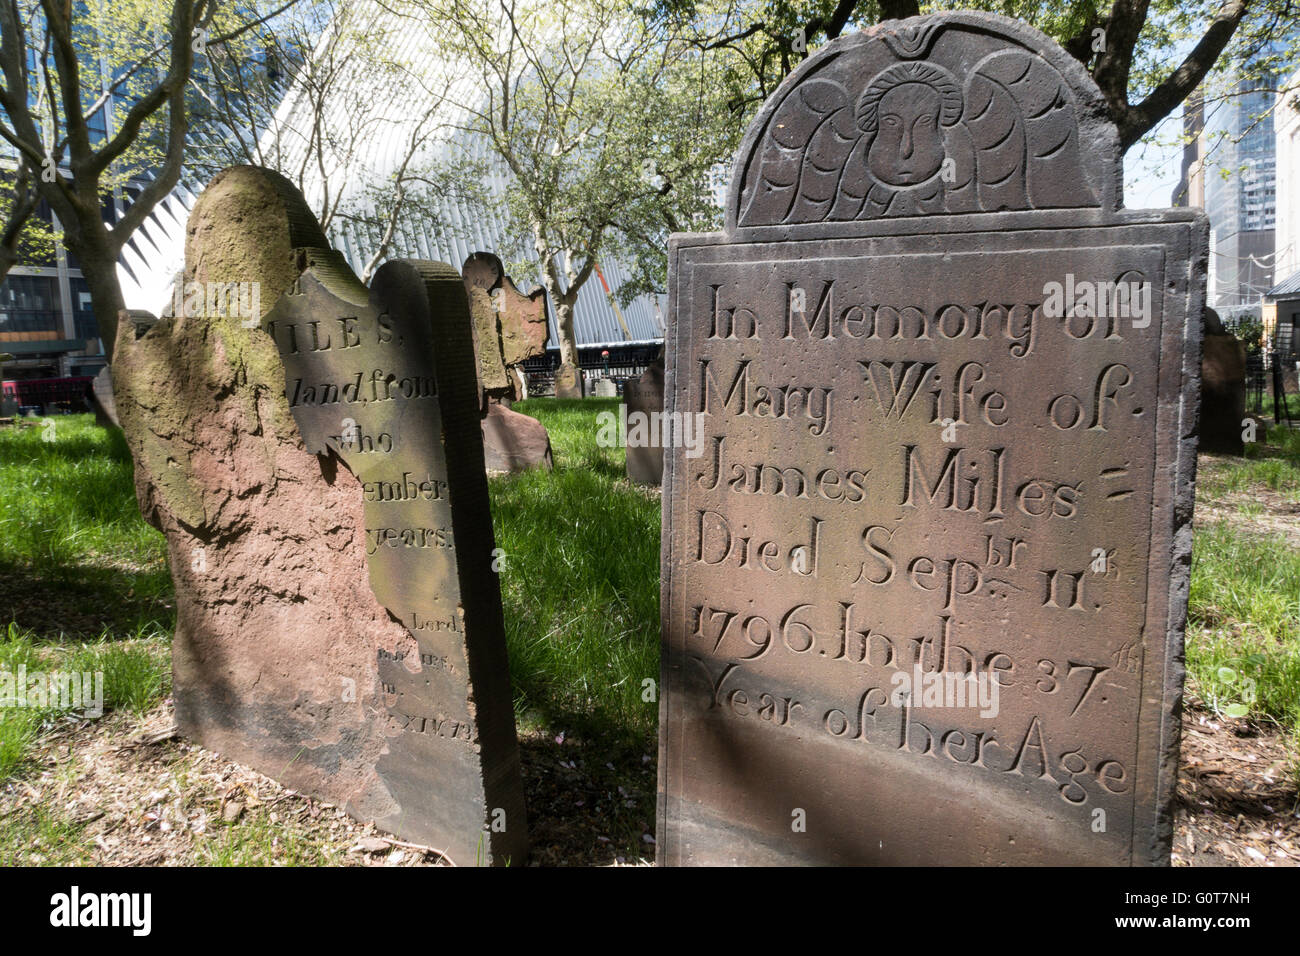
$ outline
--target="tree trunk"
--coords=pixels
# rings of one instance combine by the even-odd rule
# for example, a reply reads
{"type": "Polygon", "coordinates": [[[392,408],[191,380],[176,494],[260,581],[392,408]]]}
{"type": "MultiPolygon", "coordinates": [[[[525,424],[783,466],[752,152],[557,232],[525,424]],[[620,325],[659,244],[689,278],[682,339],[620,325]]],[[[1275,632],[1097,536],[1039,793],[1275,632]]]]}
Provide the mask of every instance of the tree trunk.
{"type": "Polygon", "coordinates": [[[556,323],[560,349],[561,365],[577,368],[578,360],[578,349],[576,340],[575,317],[575,307],[580,286],[571,286],[561,291],[558,265],[548,247],[539,239],[537,243],[537,250],[542,257],[543,267],[543,284],[556,310],[556,323]]]}
{"type": "Polygon", "coordinates": [[[111,363],[119,317],[124,314],[126,309],[121,285],[116,272],[118,251],[96,208],[94,222],[77,223],[64,231],[64,245],[79,260],[82,273],[90,292],[99,335],[106,356],[111,363]]]}
{"type": "Polygon", "coordinates": [[[560,354],[562,364],[577,366],[578,361],[578,347],[576,342],[575,309],[577,296],[575,292],[556,297],[557,329],[559,338],[560,354]]]}

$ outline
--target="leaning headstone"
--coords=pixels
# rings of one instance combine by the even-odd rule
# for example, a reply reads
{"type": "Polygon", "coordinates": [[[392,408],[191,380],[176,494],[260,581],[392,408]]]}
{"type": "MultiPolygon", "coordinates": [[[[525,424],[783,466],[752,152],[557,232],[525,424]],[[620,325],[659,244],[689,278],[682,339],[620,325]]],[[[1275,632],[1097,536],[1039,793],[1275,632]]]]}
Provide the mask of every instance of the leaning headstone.
{"type": "Polygon", "coordinates": [[[1241,456],[1244,452],[1244,433],[1248,427],[1246,420],[1246,353],[1244,344],[1224,328],[1215,310],[1206,308],[1201,367],[1202,389],[1199,449],[1206,452],[1241,456]]]}
{"type": "Polygon", "coordinates": [[[1168,863],[1176,777],[1199,388],[1199,344],[1209,230],[1200,210],[1121,211],[1120,148],[1102,96],[1080,64],[1039,32],[997,15],[955,13],[897,21],[831,43],[804,62],[761,109],[736,161],[723,234],[675,236],[670,245],[667,413],[699,415],[704,454],[669,448],[665,460],[658,861],[665,864],[800,863],[1141,865],[1168,863]]]}
{"type": "Polygon", "coordinates": [[[664,359],[662,352],[640,376],[630,379],[624,384],[626,464],[627,477],[633,482],[658,486],[662,480],[664,453],[662,442],[662,425],[655,428],[656,416],[662,416],[664,409],[664,359]]]}
{"type": "Polygon", "coordinates": [[[112,365],[119,414],[135,460],[138,495],[147,518],[165,533],[177,597],[178,625],[173,645],[173,691],[177,722],[185,736],[408,840],[436,848],[457,864],[521,862],[527,849],[523,801],[481,443],[468,305],[460,275],[448,265],[403,261],[386,264],[367,290],[328,245],[301,196],[285,178],[266,170],[240,166],[220,173],[199,198],[188,224],[186,279],[202,288],[237,283],[258,291],[263,308],[231,315],[189,311],[164,319],[139,337],[122,322],[112,365]]]}

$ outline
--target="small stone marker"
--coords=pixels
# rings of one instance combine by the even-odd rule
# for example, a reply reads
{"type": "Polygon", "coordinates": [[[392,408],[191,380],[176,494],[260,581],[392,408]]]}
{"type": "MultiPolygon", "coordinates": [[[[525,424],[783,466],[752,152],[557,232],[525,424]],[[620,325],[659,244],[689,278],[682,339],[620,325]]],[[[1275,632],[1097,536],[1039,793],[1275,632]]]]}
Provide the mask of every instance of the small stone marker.
{"type": "Polygon", "coordinates": [[[624,385],[626,461],[627,476],[631,480],[640,484],[661,485],[665,452],[662,446],[662,427],[655,427],[654,423],[661,420],[664,409],[664,361],[662,352],[640,376],[628,380],[624,385]]]}
{"type": "Polygon", "coordinates": [[[595,397],[602,398],[610,398],[617,397],[617,385],[612,379],[606,378],[600,378],[595,381],[593,388],[593,393],[595,397]]]}
{"type": "Polygon", "coordinates": [[[489,402],[486,413],[482,420],[483,445],[486,469],[490,473],[514,473],[537,468],[552,470],[553,456],[547,430],[537,419],[518,413],[498,402],[489,402]]]}
{"type": "Polygon", "coordinates": [[[701,416],[703,455],[672,447],[665,464],[658,862],[666,864],[1166,864],[1169,858],[1182,690],[1207,225],[1199,210],[1121,211],[1120,150],[1101,95],[1078,62],[1037,31],[997,15],[955,13],[896,21],[832,42],[802,63],[753,122],[736,163],[723,234],[674,236],[670,247],[667,412],[701,416]]]}
{"type": "Polygon", "coordinates": [[[556,371],[554,379],[554,393],[556,398],[565,399],[575,399],[584,397],[583,378],[579,369],[571,364],[561,364],[556,371]]]}

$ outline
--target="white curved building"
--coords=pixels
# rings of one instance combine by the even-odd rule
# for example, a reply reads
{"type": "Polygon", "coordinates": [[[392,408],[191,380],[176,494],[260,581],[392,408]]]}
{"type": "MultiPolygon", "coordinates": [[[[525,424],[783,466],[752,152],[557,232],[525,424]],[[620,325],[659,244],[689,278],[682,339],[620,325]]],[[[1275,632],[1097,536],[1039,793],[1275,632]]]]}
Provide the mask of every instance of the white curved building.
{"type": "MultiPolygon", "coordinates": [[[[438,203],[436,223],[403,222],[396,230],[387,257],[441,260],[458,268],[477,250],[496,252],[505,262],[524,261],[532,251],[503,249],[508,229],[501,213],[509,175],[491,160],[484,143],[463,129],[467,113],[462,105],[480,95],[477,78],[443,58],[430,34],[371,0],[346,5],[339,17],[364,26],[364,44],[382,48],[392,63],[381,77],[365,56],[349,56],[338,36],[351,36],[349,23],[333,23],[313,53],[314,61],[335,73],[329,97],[322,100],[302,78],[294,82],[258,137],[257,150],[264,164],[280,170],[301,186],[310,206],[320,215],[327,203],[343,212],[363,210],[383,218],[383,195],[374,195],[376,185],[392,182],[408,153],[410,143],[437,126],[415,153],[413,164],[444,161],[462,151],[493,169],[483,186],[491,198],[485,211],[451,199],[438,203]],[[312,134],[317,111],[333,145],[321,152],[326,174],[319,171],[312,134]]],[[[157,312],[170,298],[173,279],[183,267],[185,223],[201,185],[185,181],[155,211],[123,250],[119,268],[127,306],[157,312]]],[[[663,339],[665,298],[642,296],[620,311],[605,290],[616,290],[629,278],[628,271],[614,259],[605,259],[580,291],[574,320],[579,346],[588,356],[586,364],[597,364],[600,351],[630,345],[655,345],[663,339]]],[[[337,214],[325,229],[331,241],[360,275],[380,244],[379,235],[337,214]]],[[[540,267],[533,274],[512,276],[521,288],[540,283],[540,267]]],[[[548,302],[550,348],[558,347],[553,304],[548,302]]]]}

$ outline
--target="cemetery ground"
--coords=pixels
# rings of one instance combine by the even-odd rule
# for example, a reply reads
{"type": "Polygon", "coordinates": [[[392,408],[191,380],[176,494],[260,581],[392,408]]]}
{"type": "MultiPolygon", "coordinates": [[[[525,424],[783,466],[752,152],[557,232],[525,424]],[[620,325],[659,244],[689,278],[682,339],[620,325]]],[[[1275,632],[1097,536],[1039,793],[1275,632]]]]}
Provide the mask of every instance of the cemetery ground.
{"type": "MultiPolygon", "coordinates": [[[[44,707],[0,707],[0,864],[276,864],[420,865],[447,862],[428,850],[385,838],[341,813],[177,738],[171,729],[169,639],[176,622],[162,536],[144,523],[136,506],[129,457],[120,435],[96,426],[91,416],[72,416],[41,426],[0,430],[0,627],[0,670],[103,672],[105,715],[94,720],[44,707]]],[[[496,545],[503,550],[502,587],[534,864],[633,864],[653,861],[657,704],[653,698],[659,674],[659,492],[627,483],[622,449],[598,446],[596,415],[617,405],[614,400],[559,401],[541,398],[515,406],[546,424],[555,450],[556,469],[491,480],[496,545]]],[[[1300,865],[1300,434],[1274,428],[1241,459],[1201,456],[1187,650],[1188,683],[1173,859],[1176,865],[1300,865]]]]}

